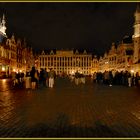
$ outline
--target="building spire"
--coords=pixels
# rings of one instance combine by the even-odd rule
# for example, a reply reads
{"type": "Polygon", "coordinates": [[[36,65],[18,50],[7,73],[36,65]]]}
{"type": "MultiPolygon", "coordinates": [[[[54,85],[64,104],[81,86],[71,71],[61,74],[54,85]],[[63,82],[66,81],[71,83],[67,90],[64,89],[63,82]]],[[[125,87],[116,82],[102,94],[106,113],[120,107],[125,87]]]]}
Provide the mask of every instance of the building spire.
{"type": "Polygon", "coordinates": [[[2,21],[0,17],[0,28],[2,25],[2,21]]]}
{"type": "Polygon", "coordinates": [[[0,31],[5,37],[6,35],[6,28],[5,23],[6,23],[5,19],[5,15],[3,13],[2,21],[0,18],[0,31]]]}
{"type": "Polygon", "coordinates": [[[6,23],[5,19],[5,15],[3,13],[2,24],[5,28],[5,23],[6,23]]]}

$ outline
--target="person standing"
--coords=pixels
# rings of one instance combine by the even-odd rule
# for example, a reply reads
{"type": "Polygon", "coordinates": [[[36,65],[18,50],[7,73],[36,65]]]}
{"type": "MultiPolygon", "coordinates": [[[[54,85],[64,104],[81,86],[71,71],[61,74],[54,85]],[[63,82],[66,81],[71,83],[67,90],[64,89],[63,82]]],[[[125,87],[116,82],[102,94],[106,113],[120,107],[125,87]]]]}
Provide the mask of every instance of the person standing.
{"type": "Polygon", "coordinates": [[[42,68],[40,70],[39,81],[41,88],[44,84],[44,69],[42,68]]]}
{"type": "Polygon", "coordinates": [[[140,82],[140,77],[138,72],[136,72],[135,80],[135,84],[137,87],[140,86],[139,80],[140,82]]]}
{"type": "Polygon", "coordinates": [[[52,88],[53,88],[54,84],[55,73],[53,69],[51,67],[49,74],[48,72],[49,80],[49,87],[52,88]]]}
{"type": "Polygon", "coordinates": [[[25,83],[25,87],[26,89],[30,89],[31,87],[31,80],[30,73],[28,71],[26,74],[25,83]]]}
{"type": "Polygon", "coordinates": [[[131,73],[130,72],[127,73],[128,81],[128,85],[130,88],[132,84],[132,80],[131,73]]]}
{"type": "Polygon", "coordinates": [[[13,85],[15,88],[16,82],[16,72],[12,72],[11,76],[13,85]]]}
{"type": "Polygon", "coordinates": [[[48,86],[49,77],[48,79],[48,73],[45,67],[44,75],[45,79],[45,84],[47,88],[48,86]]]}
{"type": "Polygon", "coordinates": [[[109,81],[109,86],[112,86],[113,80],[113,76],[112,71],[109,71],[109,79],[108,83],[109,81]]]}
{"type": "Polygon", "coordinates": [[[32,67],[32,69],[30,73],[31,79],[31,88],[34,89],[36,88],[36,81],[35,74],[36,72],[35,67],[32,67]]]}
{"type": "Polygon", "coordinates": [[[79,83],[79,75],[78,71],[76,71],[75,76],[75,84],[78,85],[79,83]]]}

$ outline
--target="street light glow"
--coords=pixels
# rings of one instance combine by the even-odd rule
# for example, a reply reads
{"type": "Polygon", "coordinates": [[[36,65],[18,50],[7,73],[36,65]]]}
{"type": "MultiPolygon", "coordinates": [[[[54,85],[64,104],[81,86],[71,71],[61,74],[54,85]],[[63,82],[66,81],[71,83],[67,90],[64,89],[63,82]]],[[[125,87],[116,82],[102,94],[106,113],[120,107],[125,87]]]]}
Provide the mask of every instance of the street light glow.
{"type": "Polygon", "coordinates": [[[134,70],[131,70],[131,73],[134,73],[134,70]]]}
{"type": "Polygon", "coordinates": [[[5,71],[5,69],[6,68],[2,67],[2,71],[5,71]]]}
{"type": "Polygon", "coordinates": [[[70,72],[73,74],[74,74],[74,71],[70,72]]]}

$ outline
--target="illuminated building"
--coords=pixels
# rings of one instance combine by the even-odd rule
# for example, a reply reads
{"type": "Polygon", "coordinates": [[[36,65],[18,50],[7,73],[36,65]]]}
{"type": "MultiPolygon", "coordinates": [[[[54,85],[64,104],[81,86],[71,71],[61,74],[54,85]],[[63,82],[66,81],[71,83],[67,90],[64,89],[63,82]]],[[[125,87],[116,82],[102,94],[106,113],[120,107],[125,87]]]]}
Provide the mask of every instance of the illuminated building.
{"type": "Polygon", "coordinates": [[[104,72],[106,69],[108,72],[109,68],[109,61],[107,53],[105,53],[103,57],[100,57],[99,62],[99,70],[100,72],[104,72]]]}
{"type": "Polygon", "coordinates": [[[105,53],[103,57],[100,57],[99,62],[99,71],[105,72],[103,71],[107,70],[106,71],[112,70],[117,71],[128,71],[139,72],[140,74],[140,8],[138,4],[136,11],[134,15],[135,17],[134,30],[134,34],[131,38],[131,36],[125,36],[121,42],[117,45],[115,47],[115,43],[112,43],[111,49],[110,49],[108,53],[105,53]]]}
{"type": "Polygon", "coordinates": [[[99,62],[96,55],[95,54],[91,62],[91,71],[92,75],[94,72],[98,72],[99,68],[99,62]]]}
{"type": "Polygon", "coordinates": [[[9,53],[8,49],[9,51],[8,47],[4,46],[4,44],[3,39],[4,41],[7,36],[6,35],[6,29],[5,22],[6,24],[5,17],[3,14],[2,21],[0,18],[0,77],[3,75],[7,75],[9,71],[9,61],[10,63],[9,58],[9,53]]]}
{"type": "Polygon", "coordinates": [[[115,43],[112,43],[111,49],[109,51],[108,56],[108,60],[109,68],[107,69],[111,70],[115,70],[116,69],[117,61],[117,50],[115,46],[115,43]]]}
{"type": "Polygon", "coordinates": [[[116,62],[117,60],[116,64],[117,62],[116,69],[119,71],[123,71],[127,70],[129,71],[131,70],[131,66],[133,63],[133,43],[131,37],[125,37],[122,42],[118,45],[117,50],[117,54],[116,58],[117,56],[116,60],[117,58],[116,62]]]}
{"type": "Polygon", "coordinates": [[[12,72],[23,72],[31,70],[31,68],[34,64],[34,60],[32,48],[28,47],[27,47],[25,39],[23,42],[21,39],[18,39],[16,40],[14,35],[10,36],[12,37],[7,37],[6,33],[6,29],[5,22],[6,24],[5,17],[3,14],[2,22],[0,19],[0,77],[6,76],[5,77],[9,76],[12,72]]]}
{"type": "Polygon", "coordinates": [[[92,55],[87,53],[85,49],[81,54],[77,49],[76,51],[70,50],[58,50],[55,52],[52,50],[51,52],[47,52],[43,51],[42,52],[39,56],[38,58],[39,64],[38,68],[40,71],[40,68],[46,68],[48,71],[51,67],[52,68],[55,70],[56,74],[73,74],[77,71],[86,75],[92,74],[91,73],[91,67],[92,55]]]}
{"type": "Polygon", "coordinates": [[[132,68],[134,71],[138,71],[140,74],[140,8],[138,3],[136,11],[134,15],[135,19],[134,28],[134,33],[133,37],[134,49],[133,61],[134,65],[133,63],[132,68]]]}
{"type": "Polygon", "coordinates": [[[26,68],[22,68],[26,71],[30,71],[33,66],[35,66],[35,61],[32,48],[30,47],[25,47],[25,53],[24,62],[25,64],[23,65],[27,67],[26,68]]]}
{"type": "Polygon", "coordinates": [[[34,64],[34,60],[32,48],[28,47],[27,48],[27,44],[25,38],[22,42],[19,38],[17,41],[17,71],[21,71],[23,72],[30,71],[32,67],[34,64]]]}
{"type": "Polygon", "coordinates": [[[104,54],[104,57],[101,57],[99,61],[100,71],[108,71],[112,70],[117,71],[123,71],[127,70],[130,71],[131,69],[131,67],[133,63],[133,45],[132,38],[127,36],[125,36],[122,41],[122,42],[117,45],[117,49],[114,42],[113,44],[112,42],[111,50],[110,48],[109,52],[104,54]]]}
{"type": "Polygon", "coordinates": [[[2,21],[0,18],[0,42],[2,42],[2,40],[5,36],[6,38],[6,27],[5,23],[6,25],[5,16],[3,13],[2,21]]]}
{"type": "Polygon", "coordinates": [[[17,52],[16,54],[17,48],[16,43],[14,35],[12,35],[11,38],[7,38],[6,43],[6,45],[9,49],[9,53],[10,65],[9,63],[10,70],[9,75],[13,70],[14,72],[17,68],[17,62],[16,57],[17,59],[17,52]]]}

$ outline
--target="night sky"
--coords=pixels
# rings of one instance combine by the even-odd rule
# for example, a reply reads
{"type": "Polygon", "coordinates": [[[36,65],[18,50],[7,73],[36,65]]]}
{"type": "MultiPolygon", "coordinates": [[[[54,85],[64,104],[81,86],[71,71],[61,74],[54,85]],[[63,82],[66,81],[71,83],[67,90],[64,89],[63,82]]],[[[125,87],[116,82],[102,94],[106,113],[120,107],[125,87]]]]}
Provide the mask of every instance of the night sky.
{"type": "Polygon", "coordinates": [[[41,3],[18,3],[0,3],[0,15],[1,17],[4,12],[6,17],[7,34],[9,38],[13,33],[17,39],[18,37],[23,39],[25,37],[30,47],[37,51],[45,49],[73,49],[71,48],[80,49],[86,49],[93,52],[93,54],[102,55],[110,49],[112,42],[117,43],[122,40],[125,35],[133,35],[134,13],[135,12],[137,3],[114,3],[116,2],[108,3],[102,3],[104,2],[99,3],[95,2],[89,3],[47,3],[49,2],[41,3]]]}

